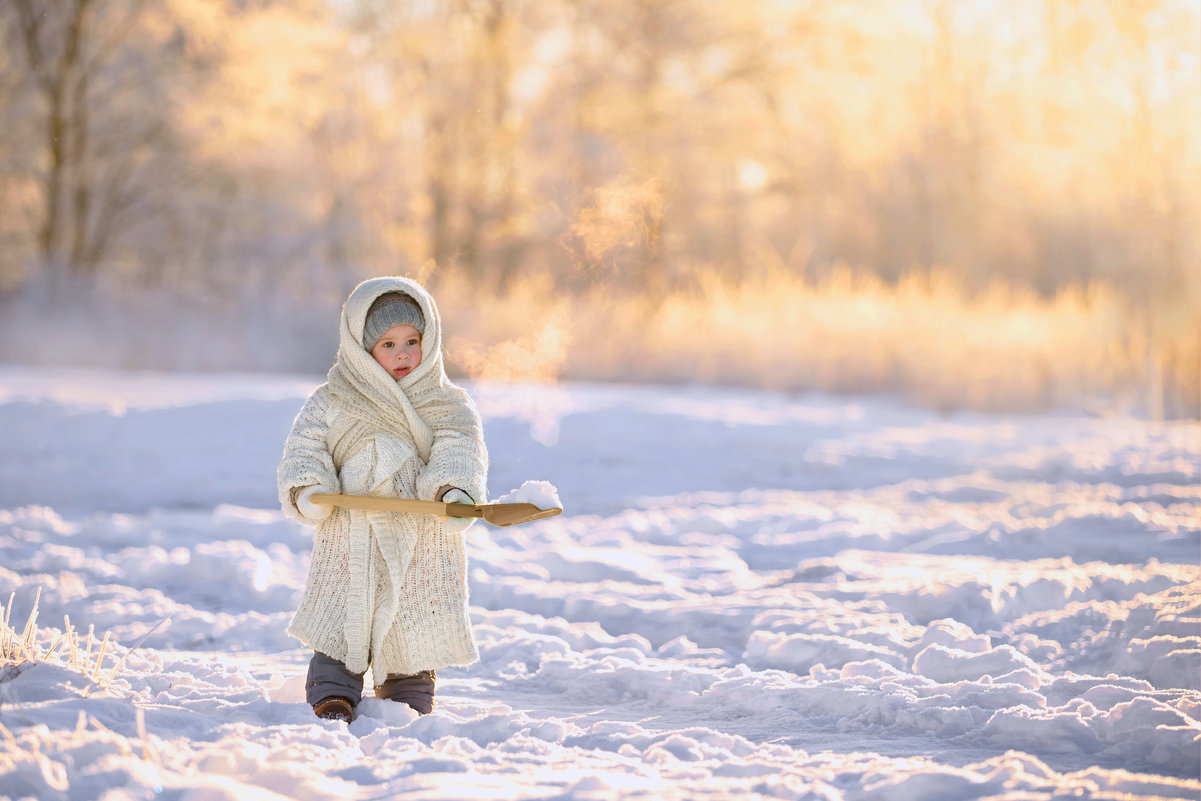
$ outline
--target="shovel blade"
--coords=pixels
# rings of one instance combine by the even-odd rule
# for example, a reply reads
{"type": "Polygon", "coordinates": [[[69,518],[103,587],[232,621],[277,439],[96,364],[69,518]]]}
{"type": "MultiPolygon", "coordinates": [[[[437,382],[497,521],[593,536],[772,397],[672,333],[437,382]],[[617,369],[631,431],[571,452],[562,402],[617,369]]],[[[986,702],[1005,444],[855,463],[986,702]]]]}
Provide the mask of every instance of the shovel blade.
{"type": "Polygon", "coordinates": [[[491,525],[503,527],[524,523],[556,516],[562,513],[562,508],[553,508],[545,509],[531,503],[501,503],[484,505],[476,507],[482,511],[482,518],[491,525]]]}

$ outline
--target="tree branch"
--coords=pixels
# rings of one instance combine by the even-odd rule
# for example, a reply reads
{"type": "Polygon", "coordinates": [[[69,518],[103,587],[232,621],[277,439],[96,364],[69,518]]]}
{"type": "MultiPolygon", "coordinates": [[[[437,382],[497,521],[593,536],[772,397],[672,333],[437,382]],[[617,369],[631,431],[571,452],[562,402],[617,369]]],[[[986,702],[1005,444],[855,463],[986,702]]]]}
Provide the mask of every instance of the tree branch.
{"type": "Polygon", "coordinates": [[[53,85],[46,71],[45,58],[41,48],[40,38],[42,30],[38,15],[34,11],[29,0],[14,0],[17,10],[26,52],[30,67],[36,81],[41,89],[48,94],[52,91],[53,85]]]}

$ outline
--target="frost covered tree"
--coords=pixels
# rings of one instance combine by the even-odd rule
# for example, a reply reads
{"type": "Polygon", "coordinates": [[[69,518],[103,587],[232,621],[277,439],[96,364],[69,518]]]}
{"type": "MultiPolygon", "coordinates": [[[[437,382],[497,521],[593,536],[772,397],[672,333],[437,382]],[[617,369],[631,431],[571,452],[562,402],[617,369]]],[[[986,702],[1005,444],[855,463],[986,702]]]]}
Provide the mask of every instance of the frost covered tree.
{"type": "Polygon", "coordinates": [[[12,0],[0,15],[4,38],[19,91],[8,96],[8,114],[18,117],[15,151],[30,163],[26,175],[37,189],[34,205],[34,250],[38,263],[60,265],[77,274],[94,274],[111,254],[121,237],[151,211],[152,187],[162,176],[153,172],[171,148],[161,94],[160,72],[174,43],[148,35],[144,22],[145,0],[116,0],[100,3],[90,0],[66,0],[60,3],[35,3],[30,0],[12,0]]]}

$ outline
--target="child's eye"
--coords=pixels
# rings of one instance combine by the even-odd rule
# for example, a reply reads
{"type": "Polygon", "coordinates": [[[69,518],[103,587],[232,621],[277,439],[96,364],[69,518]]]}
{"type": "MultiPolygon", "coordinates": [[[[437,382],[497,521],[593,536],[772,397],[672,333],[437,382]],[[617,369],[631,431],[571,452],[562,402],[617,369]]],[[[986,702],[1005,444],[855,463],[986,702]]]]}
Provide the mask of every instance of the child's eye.
{"type": "Polygon", "coordinates": [[[410,346],[414,346],[419,344],[419,340],[415,339],[411,339],[406,343],[410,346]]]}

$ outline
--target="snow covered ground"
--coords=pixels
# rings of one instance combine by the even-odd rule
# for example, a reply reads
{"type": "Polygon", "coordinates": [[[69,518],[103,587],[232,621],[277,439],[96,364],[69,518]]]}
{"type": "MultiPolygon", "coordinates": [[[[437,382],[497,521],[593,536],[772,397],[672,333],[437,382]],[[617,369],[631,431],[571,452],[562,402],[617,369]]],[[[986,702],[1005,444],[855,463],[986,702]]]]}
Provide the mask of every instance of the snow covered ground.
{"type": "Polygon", "coordinates": [[[0,665],[0,798],[338,799],[900,799],[1201,798],[1201,427],[1060,414],[1018,417],[931,413],[891,402],[692,388],[565,385],[551,388],[476,386],[494,464],[489,490],[498,496],[533,478],[554,483],[566,509],[561,517],[505,529],[476,525],[469,531],[473,617],[483,659],[471,668],[440,671],[436,713],[420,719],[403,706],[369,699],[351,725],[316,720],[303,701],[302,677],[308,654],[283,633],[304,579],[310,532],[283,517],[274,503],[274,469],[291,419],[318,378],[130,374],[0,367],[0,602],[15,593],[8,625],[21,635],[40,588],[39,647],[48,648],[68,622],[91,652],[72,653],[64,643],[48,662],[0,665]],[[97,670],[94,659],[106,632],[112,639],[97,670]]]}

